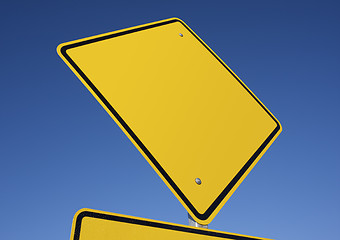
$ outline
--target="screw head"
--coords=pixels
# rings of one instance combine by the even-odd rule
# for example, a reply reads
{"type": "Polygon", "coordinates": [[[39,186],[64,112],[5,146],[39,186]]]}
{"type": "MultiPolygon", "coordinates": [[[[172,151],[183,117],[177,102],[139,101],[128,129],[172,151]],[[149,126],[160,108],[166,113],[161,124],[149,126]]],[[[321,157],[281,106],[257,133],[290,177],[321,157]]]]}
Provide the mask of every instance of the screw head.
{"type": "Polygon", "coordinates": [[[196,178],[195,180],[196,184],[201,185],[202,182],[200,178],[196,178]]]}
{"type": "Polygon", "coordinates": [[[178,34],[180,35],[178,36],[183,37],[183,34],[181,33],[178,34]]]}

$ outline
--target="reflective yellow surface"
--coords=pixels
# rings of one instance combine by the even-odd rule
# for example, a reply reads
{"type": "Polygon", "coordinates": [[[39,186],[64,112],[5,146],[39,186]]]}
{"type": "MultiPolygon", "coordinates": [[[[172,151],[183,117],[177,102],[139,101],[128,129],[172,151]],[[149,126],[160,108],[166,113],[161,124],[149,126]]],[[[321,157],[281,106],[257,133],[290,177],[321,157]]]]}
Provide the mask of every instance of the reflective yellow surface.
{"type": "Polygon", "coordinates": [[[105,34],[60,45],[58,49],[59,54],[102,105],[140,151],[197,222],[204,224],[209,223],[281,131],[280,124],[236,76],[182,21],[176,19],[173,22],[159,26],[125,34],[128,30],[119,31],[122,35],[69,48],[62,55],[61,48],[112,34],[105,34]],[[252,157],[273,131],[280,128],[256,156],[249,166],[233,185],[222,200],[218,202],[208,217],[202,217],[198,214],[209,213],[208,209],[252,157]],[[164,175],[137,141],[112,112],[103,99],[105,99],[119,115],[166,173],[168,177],[164,175]],[[91,82],[103,97],[98,95],[80,73],[79,68],[91,82]],[[79,69],[72,65],[66,55],[70,57],[79,69]],[[202,182],[199,186],[194,180],[199,177],[202,182]],[[188,208],[188,202],[193,206],[188,208]]]}
{"type": "Polygon", "coordinates": [[[234,239],[240,239],[256,240],[265,238],[260,238],[236,234],[224,232],[202,229],[175,224],[151,220],[104,212],[92,210],[83,209],[76,214],[73,223],[71,238],[71,240],[107,240],[111,239],[128,240],[189,240],[234,239]],[[80,231],[76,232],[80,227],[80,231]]]}

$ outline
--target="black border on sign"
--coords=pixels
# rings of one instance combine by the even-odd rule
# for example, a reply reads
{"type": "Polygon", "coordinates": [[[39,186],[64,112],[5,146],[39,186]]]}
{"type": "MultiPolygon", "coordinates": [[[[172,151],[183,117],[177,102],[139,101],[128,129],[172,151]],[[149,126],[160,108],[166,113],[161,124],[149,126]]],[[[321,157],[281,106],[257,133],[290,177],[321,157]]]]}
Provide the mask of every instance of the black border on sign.
{"type": "Polygon", "coordinates": [[[244,84],[238,78],[217,56],[214,52],[207,47],[205,43],[196,36],[193,31],[177,19],[173,19],[166,21],[145,26],[139,27],[124,31],[82,41],[63,46],[60,50],[61,53],[100,99],[119,122],[134,140],[151,161],[158,170],[168,182],[178,195],[198,219],[205,220],[209,218],[209,217],[223,200],[245,173],[254,162],[256,159],[280,130],[280,124],[264,106],[244,84]],[[225,67],[244,88],[275,122],[277,125],[273,131],[262,144],[236,175],[232,180],[214,201],[210,207],[202,214],[197,211],[188,199],[178,187],[163,168],[144,145],[127,124],[89,79],[70,57],[67,53],[67,50],[73,48],[97,42],[120,36],[168,24],[174,23],[175,22],[180,22],[203,46],[225,67]]]}
{"type": "Polygon", "coordinates": [[[201,235],[230,239],[239,240],[259,240],[260,238],[255,237],[241,236],[228,233],[215,232],[207,229],[205,230],[197,228],[192,228],[183,226],[173,225],[165,223],[159,222],[149,221],[145,219],[143,220],[127,216],[121,216],[101,213],[88,211],[83,211],[77,216],[74,231],[74,238],[70,240],[80,240],[81,228],[82,221],[84,217],[88,217],[112,221],[144,226],[164,229],[183,232],[201,235]]]}

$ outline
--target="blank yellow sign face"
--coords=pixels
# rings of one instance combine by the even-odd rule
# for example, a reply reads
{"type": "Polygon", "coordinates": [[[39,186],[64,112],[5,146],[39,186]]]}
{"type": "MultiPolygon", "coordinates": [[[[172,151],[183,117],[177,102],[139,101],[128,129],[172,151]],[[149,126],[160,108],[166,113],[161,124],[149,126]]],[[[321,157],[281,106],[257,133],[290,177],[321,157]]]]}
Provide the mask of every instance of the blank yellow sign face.
{"type": "Polygon", "coordinates": [[[170,19],[62,44],[58,47],[58,53],[126,134],[185,207],[195,220],[201,224],[208,224],[213,218],[281,131],[279,122],[244,84],[200,38],[184,23],[178,19],[170,19]]]}
{"type": "Polygon", "coordinates": [[[264,238],[260,238],[236,234],[197,228],[145,219],[109,213],[87,209],[82,209],[74,217],[71,236],[71,240],[112,240],[116,239],[123,240],[210,240],[214,239],[219,240],[225,239],[244,240],[257,240],[261,239],[265,240],[264,238]]]}

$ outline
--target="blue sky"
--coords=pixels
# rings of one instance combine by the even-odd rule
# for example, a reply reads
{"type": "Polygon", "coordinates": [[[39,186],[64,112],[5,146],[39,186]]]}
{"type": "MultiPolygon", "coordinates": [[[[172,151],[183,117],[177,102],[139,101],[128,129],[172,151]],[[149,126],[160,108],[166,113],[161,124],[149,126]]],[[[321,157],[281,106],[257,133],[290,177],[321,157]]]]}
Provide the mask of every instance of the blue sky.
{"type": "Polygon", "coordinates": [[[69,239],[73,215],[79,209],[83,207],[187,225],[186,211],[129,140],[100,105],[59,57],[56,52],[57,45],[68,41],[173,17],[182,18],[248,86],[281,122],[284,130],[211,223],[208,228],[230,232],[279,239],[336,239],[340,234],[340,175],[339,132],[340,47],[339,15],[340,5],[335,1],[210,1],[89,1],[12,1],[2,3],[0,9],[1,44],[0,73],[1,88],[0,181],[2,215],[0,219],[1,238],[6,240],[27,239],[69,239]]]}

